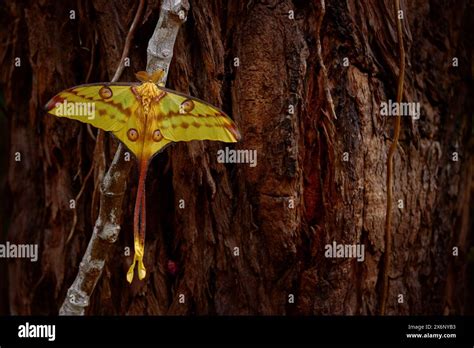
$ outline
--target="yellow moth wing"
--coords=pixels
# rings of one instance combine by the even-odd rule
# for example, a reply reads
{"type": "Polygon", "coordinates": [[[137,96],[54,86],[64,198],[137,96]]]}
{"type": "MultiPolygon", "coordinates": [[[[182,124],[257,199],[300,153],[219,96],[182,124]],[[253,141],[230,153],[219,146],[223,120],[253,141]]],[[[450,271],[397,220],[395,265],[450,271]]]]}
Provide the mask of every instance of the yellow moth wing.
{"type": "Polygon", "coordinates": [[[153,117],[164,138],[173,141],[208,140],[214,140],[226,142],[237,142],[240,138],[240,134],[237,127],[232,119],[227,116],[224,112],[213,106],[201,100],[163,88],[159,88],[166,93],[159,101],[152,104],[152,111],[153,117]]]}
{"type": "Polygon", "coordinates": [[[141,156],[143,143],[146,138],[146,131],[144,123],[144,119],[143,108],[139,104],[137,108],[132,116],[128,118],[126,124],[118,130],[113,132],[114,136],[115,136],[131,151],[139,158],[141,156]]]}
{"type": "Polygon", "coordinates": [[[164,137],[160,129],[161,124],[158,119],[154,113],[155,109],[151,107],[150,114],[147,120],[147,138],[145,139],[144,154],[151,158],[165,148],[169,144],[173,141],[164,137]]]}
{"type": "Polygon", "coordinates": [[[64,117],[82,122],[107,131],[117,131],[124,127],[130,117],[136,110],[139,106],[131,89],[131,84],[123,85],[98,83],[98,84],[81,85],[63,91],[54,96],[46,105],[47,112],[58,117],[64,117]]]}

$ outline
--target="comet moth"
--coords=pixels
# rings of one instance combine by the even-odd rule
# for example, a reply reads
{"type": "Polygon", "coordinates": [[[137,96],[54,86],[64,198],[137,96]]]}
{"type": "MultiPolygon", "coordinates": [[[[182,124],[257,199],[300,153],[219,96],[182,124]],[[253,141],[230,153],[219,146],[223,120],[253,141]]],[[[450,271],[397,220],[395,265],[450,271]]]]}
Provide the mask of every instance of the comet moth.
{"type": "Polygon", "coordinates": [[[171,143],[175,142],[197,140],[210,140],[226,142],[237,142],[240,138],[240,134],[234,122],[224,112],[205,102],[187,95],[165,88],[159,83],[164,73],[161,69],[150,75],[145,72],[139,72],[135,75],[141,83],[100,83],[81,85],[60,92],[47,103],[46,110],[53,115],[80,121],[110,132],[122,142],[137,158],[139,170],[139,180],[134,212],[134,260],[127,273],[127,282],[132,283],[135,266],[138,265],[138,277],[141,281],[146,275],[146,270],[143,262],[146,224],[145,182],[149,163],[153,157],[171,143]]]}

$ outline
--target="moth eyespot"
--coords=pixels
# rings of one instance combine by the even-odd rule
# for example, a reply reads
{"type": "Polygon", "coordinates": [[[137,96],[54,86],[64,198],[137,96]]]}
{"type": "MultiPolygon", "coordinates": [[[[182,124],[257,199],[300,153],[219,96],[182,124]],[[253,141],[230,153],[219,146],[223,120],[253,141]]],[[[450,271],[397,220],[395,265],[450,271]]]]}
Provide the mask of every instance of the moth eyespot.
{"type": "Polygon", "coordinates": [[[163,139],[163,135],[161,134],[160,129],[159,131],[158,129],[154,131],[152,136],[153,140],[153,141],[158,142],[162,140],[163,139]]]}
{"type": "Polygon", "coordinates": [[[130,141],[134,142],[138,139],[139,135],[137,130],[132,128],[127,131],[127,136],[130,141]]]}
{"type": "Polygon", "coordinates": [[[195,107],[194,103],[191,99],[187,99],[180,104],[179,111],[182,114],[191,112],[194,108],[195,107]]]}
{"type": "Polygon", "coordinates": [[[104,99],[108,99],[112,97],[113,96],[113,92],[112,91],[108,86],[103,86],[99,91],[99,93],[100,97],[104,99]]]}

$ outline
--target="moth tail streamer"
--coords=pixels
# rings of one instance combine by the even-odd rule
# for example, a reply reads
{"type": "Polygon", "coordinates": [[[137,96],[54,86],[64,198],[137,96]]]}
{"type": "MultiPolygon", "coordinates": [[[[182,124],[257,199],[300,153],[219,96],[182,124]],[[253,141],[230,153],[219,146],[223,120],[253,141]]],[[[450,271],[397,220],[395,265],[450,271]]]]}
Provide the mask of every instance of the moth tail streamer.
{"type": "Polygon", "coordinates": [[[127,273],[127,281],[131,284],[133,280],[135,266],[138,262],[138,279],[143,280],[146,276],[146,269],[143,262],[146,224],[146,195],[145,184],[148,165],[148,160],[140,160],[140,167],[139,180],[134,211],[134,257],[133,262],[127,273]]]}

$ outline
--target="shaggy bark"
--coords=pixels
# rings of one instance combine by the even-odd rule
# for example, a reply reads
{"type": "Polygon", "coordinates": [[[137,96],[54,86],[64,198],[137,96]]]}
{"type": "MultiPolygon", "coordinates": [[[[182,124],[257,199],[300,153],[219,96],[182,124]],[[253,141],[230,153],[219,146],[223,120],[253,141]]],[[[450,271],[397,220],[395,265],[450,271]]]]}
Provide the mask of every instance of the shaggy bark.
{"type": "MultiPolygon", "coordinates": [[[[125,198],[122,230],[91,300],[87,314],[377,314],[382,274],[386,193],[386,158],[393,134],[392,119],[380,116],[380,102],[395,99],[398,70],[398,55],[393,1],[328,1],[321,28],[317,31],[321,10],[319,1],[194,1],[176,42],[167,86],[214,103],[234,117],[244,138],[234,148],[258,150],[258,166],[217,163],[216,152],[227,145],[211,142],[177,143],[154,158],[147,181],[147,234],[145,259],[148,275],[145,282],[126,283],[125,275],[133,256],[124,256],[124,247],[133,247],[132,212],[137,180],[136,169],[132,169],[125,198]],[[365,261],[324,258],[324,246],[332,241],[365,244],[365,261]],[[331,117],[316,44],[319,39],[337,119],[331,117]],[[293,115],[288,112],[289,104],[296,106],[293,115]],[[295,303],[288,303],[289,294],[295,295],[295,303]],[[343,152],[349,153],[349,161],[343,161],[343,152]],[[295,19],[289,19],[289,10],[294,10],[295,19]],[[350,66],[342,64],[347,56],[350,66]]],[[[0,260],[0,312],[6,314],[56,314],[74,278],[92,232],[98,208],[93,199],[95,184],[91,179],[76,207],[77,225],[70,242],[66,243],[73,217],[68,201],[77,195],[92,164],[94,141],[83,124],[46,115],[41,108],[56,92],[79,83],[111,80],[137,6],[121,0],[53,3],[27,1],[23,6],[13,1],[0,3],[0,17],[5,29],[0,32],[0,78],[6,117],[0,116],[0,149],[5,149],[7,171],[0,174],[0,189],[4,192],[1,212],[1,242],[39,243],[40,259],[36,264],[23,260],[0,260]],[[21,152],[22,162],[15,162],[15,152],[21,152]],[[21,58],[21,67],[14,67],[15,57],[21,58]],[[70,10],[76,10],[76,19],[69,19],[70,10]]],[[[392,249],[387,314],[472,314],[467,275],[469,249],[472,244],[471,206],[473,78],[471,67],[474,42],[470,25],[474,18],[469,2],[423,1],[402,1],[406,62],[404,100],[421,102],[421,119],[403,118],[398,150],[394,158],[394,202],[403,199],[404,209],[394,208],[392,249]],[[452,247],[459,246],[459,257],[452,256],[452,247]],[[452,67],[452,57],[459,58],[459,67],[452,67]],[[404,294],[404,303],[398,304],[397,295],[404,294]],[[453,152],[459,152],[459,161],[452,161],[453,152]]],[[[159,15],[159,2],[149,0],[130,52],[131,66],[125,68],[121,81],[133,81],[133,73],[146,67],[146,47],[159,15]]],[[[106,161],[110,163],[118,142],[106,134],[106,161]]]]}

